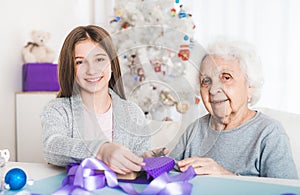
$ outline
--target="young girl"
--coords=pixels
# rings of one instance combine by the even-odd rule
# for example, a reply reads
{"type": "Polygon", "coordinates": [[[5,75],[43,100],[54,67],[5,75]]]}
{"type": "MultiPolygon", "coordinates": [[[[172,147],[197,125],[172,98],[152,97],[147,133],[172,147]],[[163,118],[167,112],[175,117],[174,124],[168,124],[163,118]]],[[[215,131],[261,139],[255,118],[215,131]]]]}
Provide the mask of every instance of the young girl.
{"type": "Polygon", "coordinates": [[[59,69],[58,73],[59,77],[60,89],[59,93],[56,99],[51,101],[45,108],[41,116],[41,120],[43,129],[43,138],[44,152],[46,161],[54,165],[65,166],[70,163],[77,162],[89,157],[95,157],[103,161],[112,169],[117,173],[124,174],[140,170],[142,165],[144,165],[143,160],[140,156],[145,151],[149,150],[150,144],[149,128],[146,125],[144,115],[140,108],[133,103],[125,100],[125,96],[118,57],[112,43],[110,35],[103,29],[97,26],[90,25],[88,26],[80,26],[72,30],[66,38],[63,45],[60,53],[58,65],[59,69]]]}

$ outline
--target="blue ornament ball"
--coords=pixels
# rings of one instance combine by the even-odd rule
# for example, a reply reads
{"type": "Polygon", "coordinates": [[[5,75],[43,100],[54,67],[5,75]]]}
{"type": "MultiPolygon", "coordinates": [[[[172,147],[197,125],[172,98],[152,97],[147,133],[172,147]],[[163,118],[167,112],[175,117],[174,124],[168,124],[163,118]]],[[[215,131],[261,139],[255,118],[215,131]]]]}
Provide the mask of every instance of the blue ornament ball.
{"type": "Polygon", "coordinates": [[[22,169],[18,168],[14,168],[10,170],[9,170],[5,176],[5,183],[8,184],[11,190],[18,190],[22,188],[26,183],[27,179],[27,177],[25,173],[22,169]]]}
{"type": "Polygon", "coordinates": [[[185,42],[186,41],[189,39],[188,35],[185,35],[184,38],[185,42]]]}

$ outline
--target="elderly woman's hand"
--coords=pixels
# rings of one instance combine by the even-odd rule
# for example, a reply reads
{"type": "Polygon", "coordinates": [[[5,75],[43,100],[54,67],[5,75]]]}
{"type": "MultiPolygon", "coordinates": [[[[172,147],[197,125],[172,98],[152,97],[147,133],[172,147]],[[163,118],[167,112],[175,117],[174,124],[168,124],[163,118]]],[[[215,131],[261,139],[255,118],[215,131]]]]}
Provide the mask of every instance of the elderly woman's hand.
{"type": "Polygon", "coordinates": [[[192,158],[187,158],[177,162],[178,168],[181,170],[179,171],[185,172],[188,168],[189,166],[193,166],[194,169],[197,175],[236,175],[228,171],[221,166],[212,159],[210,158],[190,157],[192,158]]]}

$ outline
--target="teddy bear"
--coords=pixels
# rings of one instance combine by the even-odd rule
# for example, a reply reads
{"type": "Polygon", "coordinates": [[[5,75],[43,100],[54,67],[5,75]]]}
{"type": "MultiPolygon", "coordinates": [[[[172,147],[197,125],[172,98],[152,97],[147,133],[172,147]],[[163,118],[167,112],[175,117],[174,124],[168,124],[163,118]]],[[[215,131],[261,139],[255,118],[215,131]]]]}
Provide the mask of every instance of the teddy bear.
{"type": "Polygon", "coordinates": [[[31,33],[32,38],[32,42],[28,42],[26,46],[25,45],[22,51],[23,59],[25,63],[52,63],[54,60],[54,51],[46,45],[51,36],[52,35],[48,32],[40,30],[33,30],[31,33]]]}

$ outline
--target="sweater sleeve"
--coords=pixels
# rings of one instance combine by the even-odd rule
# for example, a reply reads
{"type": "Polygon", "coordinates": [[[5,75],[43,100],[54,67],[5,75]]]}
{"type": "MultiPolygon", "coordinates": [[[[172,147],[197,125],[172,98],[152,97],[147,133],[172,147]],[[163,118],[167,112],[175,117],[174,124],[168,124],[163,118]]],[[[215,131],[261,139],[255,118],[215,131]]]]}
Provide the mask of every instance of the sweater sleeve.
{"type": "Polygon", "coordinates": [[[108,140],[100,140],[86,141],[80,138],[75,138],[73,135],[73,119],[72,114],[70,109],[68,109],[69,105],[64,104],[60,101],[51,101],[45,108],[41,115],[41,123],[43,130],[42,136],[42,140],[44,148],[44,157],[47,162],[56,165],[61,166],[65,166],[73,162],[79,162],[85,158],[91,157],[95,157],[98,151],[102,144],[108,140]]]}
{"type": "MultiPolygon", "coordinates": [[[[150,128],[147,124],[145,116],[139,106],[132,102],[128,102],[129,112],[132,119],[129,119],[133,122],[126,128],[129,128],[132,132],[131,136],[133,143],[132,143],[128,145],[132,145],[132,152],[139,156],[140,156],[144,153],[143,152],[150,150],[151,140],[151,132],[150,128]]],[[[127,119],[128,121],[128,116],[127,119]]]]}
{"type": "Polygon", "coordinates": [[[292,179],[298,179],[296,167],[293,159],[288,137],[284,131],[283,127],[279,124],[274,124],[268,128],[272,129],[270,133],[263,139],[261,147],[261,158],[260,162],[261,170],[260,176],[265,177],[283,178],[292,179]]]}
{"type": "Polygon", "coordinates": [[[175,148],[171,151],[169,156],[175,159],[175,161],[179,161],[185,158],[191,157],[190,154],[191,145],[190,144],[195,136],[195,130],[196,132],[199,128],[198,124],[198,120],[189,125],[183,134],[180,138],[178,143],[176,144],[175,148]]]}

